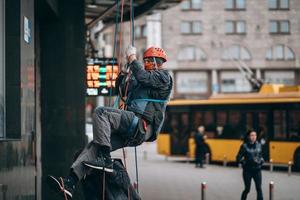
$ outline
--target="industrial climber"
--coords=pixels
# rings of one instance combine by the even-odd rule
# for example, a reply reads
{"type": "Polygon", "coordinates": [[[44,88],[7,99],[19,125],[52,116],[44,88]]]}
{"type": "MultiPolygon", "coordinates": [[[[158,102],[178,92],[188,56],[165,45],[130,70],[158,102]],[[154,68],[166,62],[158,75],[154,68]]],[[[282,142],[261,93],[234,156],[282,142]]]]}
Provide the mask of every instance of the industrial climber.
{"type": "Polygon", "coordinates": [[[117,79],[116,84],[120,98],[126,97],[125,104],[126,110],[107,107],[99,107],[95,109],[93,116],[93,141],[89,143],[71,166],[69,175],[66,177],[57,177],[50,175],[47,177],[47,181],[51,188],[63,196],[67,195],[68,199],[72,198],[73,193],[79,180],[81,180],[89,169],[103,170],[109,173],[113,172],[113,162],[109,152],[128,146],[137,146],[146,141],[155,141],[164,121],[164,113],[173,85],[171,76],[163,66],[167,59],[166,53],[163,49],[156,47],[150,47],[144,52],[143,59],[143,63],[139,62],[136,55],[136,48],[130,45],[125,52],[128,63],[126,70],[122,70],[117,79]]]}

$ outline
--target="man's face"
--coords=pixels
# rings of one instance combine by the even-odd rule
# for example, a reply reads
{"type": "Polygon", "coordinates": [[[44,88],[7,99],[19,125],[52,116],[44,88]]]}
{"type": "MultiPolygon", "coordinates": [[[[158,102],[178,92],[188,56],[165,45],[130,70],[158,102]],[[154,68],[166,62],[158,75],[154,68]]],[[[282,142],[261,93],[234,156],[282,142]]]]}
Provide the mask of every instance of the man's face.
{"type": "Polygon", "coordinates": [[[149,58],[145,58],[144,60],[144,64],[145,70],[153,70],[154,64],[149,58]]]}

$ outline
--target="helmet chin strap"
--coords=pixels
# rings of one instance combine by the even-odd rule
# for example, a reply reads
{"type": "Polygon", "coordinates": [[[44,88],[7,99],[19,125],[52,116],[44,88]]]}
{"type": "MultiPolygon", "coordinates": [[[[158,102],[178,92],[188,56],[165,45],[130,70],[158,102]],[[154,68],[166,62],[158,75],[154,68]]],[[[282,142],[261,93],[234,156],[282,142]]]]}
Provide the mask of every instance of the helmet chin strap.
{"type": "Polygon", "coordinates": [[[154,66],[153,70],[157,70],[158,68],[157,61],[156,63],[156,59],[157,58],[153,57],[154,62],[154,66]]]}

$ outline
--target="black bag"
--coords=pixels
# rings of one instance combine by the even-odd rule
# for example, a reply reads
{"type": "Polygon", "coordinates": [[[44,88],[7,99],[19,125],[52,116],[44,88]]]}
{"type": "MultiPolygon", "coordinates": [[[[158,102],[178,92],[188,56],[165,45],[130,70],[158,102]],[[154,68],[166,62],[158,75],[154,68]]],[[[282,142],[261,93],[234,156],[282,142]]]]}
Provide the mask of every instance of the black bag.
{"type": "Polygon", "coordinates": [[[92,170],[83,178],[81,182],[83,187],[84,195],[86,200],[128,200],[126,199],[135,200],[139,200],[141,199],[131,184],[129,176],[120,159],[115,159],[113,163],[113,167],[114,171],[113,173],[105,173],[105,178],[103,171],[97,170],[92,170]],[[103,187],[103,183],[105,183],[105,187],[103,187]],[[103,189],[104,190],[104,196],[103,193],[103,189]]]}

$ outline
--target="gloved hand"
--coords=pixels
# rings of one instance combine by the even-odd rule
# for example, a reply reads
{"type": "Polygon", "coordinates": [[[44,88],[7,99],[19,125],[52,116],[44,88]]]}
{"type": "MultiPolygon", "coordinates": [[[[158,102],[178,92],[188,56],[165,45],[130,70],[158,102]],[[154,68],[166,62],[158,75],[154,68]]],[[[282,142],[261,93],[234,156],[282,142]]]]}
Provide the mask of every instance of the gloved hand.
{"type": "Polygon", "coordinates": [[[126,48],[125,53],[127,57],[128,58],[133,55],[136,55],[136,48],[130,45],[126,48]]]}
{"type": "Polygon", "coordinates": [[[128,62],[131,63],[132,61],[137,59],[136,56],[136,48],[130,45],[126,48],[125,52],[128,62]]]}

